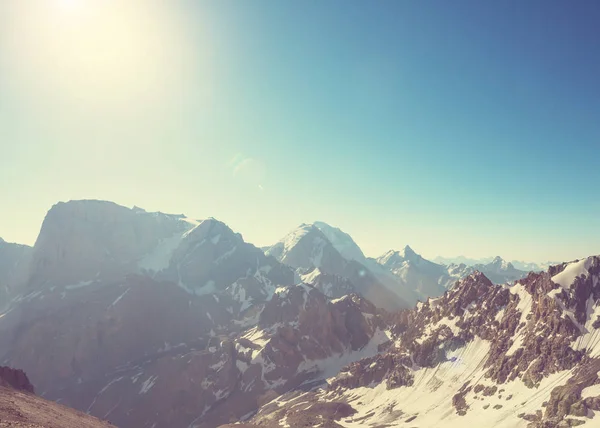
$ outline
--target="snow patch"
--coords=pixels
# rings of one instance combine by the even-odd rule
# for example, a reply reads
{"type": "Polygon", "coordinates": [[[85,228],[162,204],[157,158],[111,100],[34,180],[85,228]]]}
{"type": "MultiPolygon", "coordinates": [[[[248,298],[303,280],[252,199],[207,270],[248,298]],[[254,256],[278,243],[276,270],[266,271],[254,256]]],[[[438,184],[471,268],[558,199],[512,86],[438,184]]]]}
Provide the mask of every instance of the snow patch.
{"type": "Polygon", "coordinates": [[[588,258],[589,259],[583,259],[579,261],[568,264],[563,271],[556,275],[551,278],[553,282],[559,285],[565,289],[569,289],[574,282],[577,277],[582,276],[587,277],[589,274],[588,269],[591,265],[592,259],[588,258]]]}
{"type": "Polygon", "coordinates": [[[184,236],[180,233],[175,233],[174,235],[159,242],[157,246],[149,253],[145,255],[142,259],[138,261],[138,267],[142,270],[153,272],[159,272],[169,267],[170,262],[173,254],[180,244],[184,236]]]}
{"type": "Polygon", "coordinates": [[[377,354],[379,345],[388,342],[391,338],[390,331],[377,329],[367,345],[360,349],[355,351],[350,350],[346,352],[328,357],[328,358],[317,360],[306,360],[299,365],[297,371],[299,373],[305,372],[318,374],[312,379],[327,379],[336,376],[343,367],[351,363],[361,359],[370,357],[377,354]]]}
{"type": "Polygon", "coordinates": [[[142,383],[141,388],[138,394],[141,394],[139,395],[145,394],[150,391],[155,384],[157,379],[158,379],[158,376],[151,376],[146,380],[142,383]]]}

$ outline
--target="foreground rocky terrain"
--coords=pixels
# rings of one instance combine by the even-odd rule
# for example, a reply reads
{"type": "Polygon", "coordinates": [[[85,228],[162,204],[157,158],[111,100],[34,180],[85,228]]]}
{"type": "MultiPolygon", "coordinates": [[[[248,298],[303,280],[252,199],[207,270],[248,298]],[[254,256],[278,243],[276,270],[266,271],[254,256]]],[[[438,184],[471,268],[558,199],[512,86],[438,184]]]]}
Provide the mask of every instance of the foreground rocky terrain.
{"type": "Polygon", "coordinates": [[[24,372],[6,367],[0,367],[0,427],[33,428],[101,428],[114,426],[109,423],[53,402],[45,400],[34,395],[34,389],[24,372]]]}
{"type": "Polygon", "coordinates": [[[469,424],[476,426],[547,428],[577,426],[599,426],[600,396],[600,274],[600,257],[596,256],[552,267],[545,273],[532,273],[514,285],[495,285],[481,273],[476,272],[464,279],[443,296],[418,305],[416,309],[402,311],[389,318],[393,343],[385,352],[350,364],[337,375],[328,379],[326,386],[307,392],[296,391],[288,393],[261,408],[244,426],[316,426],[339,427],[370,426],[451,427],[469,424]]]}

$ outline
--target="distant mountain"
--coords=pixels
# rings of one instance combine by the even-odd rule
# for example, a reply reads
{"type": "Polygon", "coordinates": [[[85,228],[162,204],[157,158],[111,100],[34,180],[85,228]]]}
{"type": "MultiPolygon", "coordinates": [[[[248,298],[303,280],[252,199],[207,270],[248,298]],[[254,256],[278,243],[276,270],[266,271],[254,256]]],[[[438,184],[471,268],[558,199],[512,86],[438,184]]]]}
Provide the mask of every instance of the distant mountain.
{"type": "Polygon", "coordinates": [[[445,266],[437,264],[425,259],[420,255],[413,251],[410,246],[406,246],[400,251],[391,250],[376,259],[379,264],[390,271],[417,292],[420,297],[424,299],[428,297],[436,297],[442,294],[452,279],[448,274],[445,266]]]}
{"type": "MultiPolygon", "coordinates": [[[[408,307],[412,302],[407,302],[401,294],[396,293],[379,280],[379,278],[364,265],[352,258],[348,259],[343,256],[321,230],[313,224],[302,224],[287,235],[265,252],[266,255],[274,257],[280,262],[297,270],[298,273],[303,275],[317,269],[322,273],[329,275],[331,281],[339,283],[346,279],[352,284],[352,288],[379,307],[389,310],[396,310],[403,307],[408,307]]],[[[352,246],[345,242],[343,246],[346,250],[346,254],[353,253],[357,255],[352,246]]],[[[333,240],[339,244],[343,241],[334,236],[333,240]]],[[[328,226],[328,234],[332,231],[337,232],[328,226]]],[[[348,236],[344,234],[341,239],[346,240],[348,236]]],[[[343,233],[338,228],[337,233],[343,233]]],[[[322,222],[320,227],[324,228],[322,222]]]]}
{"type": "Polygon", "coordinates": [[[463,278],[472,274],[477,271],[484,273],[493,283],[497,284],[510,283],[525,277],[528,272],[516,269],[510,262],[507,262],[498,256],[493,259],[490,263],[484,264],[477,264],[473,266],[467,266],[463,264],[459,265],[450,264],[447,268],[449,275],[456,279],[463,278]]]}
{"type": "MultiPolygon", "coordinates": [[[[448,258],[439,256],[434,259],[434,262],[445,265],[456,265],[465,264],[466,266],[487,265],[493,262],[495,258],[494,257],[490,257],[478,259],[463,257],[465,256],[452,257],[448,258]]],[[[546,270],[553,265],[559,264],[561,262],[547,262],[541,263],[527,262],[516,260],[509,261],[516,269],[527,272],[533,271],[534,272],[540,272],[546,270]]]]}
{"type": "Polygon", "coordinates": [[[437,264],[448,265],[453,264],[457,265],[464,264],[467,266],[472,266],[478,264],[486,264],[492,262],[494,258],[493,257],[489,257],[477,259],[463,256],[451,257],[444,257],[438,256],[432,260],[437,264]]]}
{"type": "Polygon", "coordinates": [[[344,258],[350,261],[355,261],[366,267],[377,279],[381,283],[391,290],[410,306],[414,305],[418,300],[424,298],[410,284],[406,284],[398,277],[394,275],[387,269],[381,266],[375,259],[366,257],[360,248],[349,235],[338,228],[329,225],[323,222],[315,222],[313,225],[323,232],[326,237],[344,258]]]}

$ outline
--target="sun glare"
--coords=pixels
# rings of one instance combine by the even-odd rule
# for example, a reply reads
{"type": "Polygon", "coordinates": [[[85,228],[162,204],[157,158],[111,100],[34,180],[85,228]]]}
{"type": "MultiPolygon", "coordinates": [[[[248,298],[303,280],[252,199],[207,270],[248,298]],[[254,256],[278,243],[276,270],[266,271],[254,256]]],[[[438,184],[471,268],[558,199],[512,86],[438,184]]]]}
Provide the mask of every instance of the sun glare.
{"type": "Polygon", "coordinates": [[[42,94],[65,98],[69,102],[85,103],[85,107],[102,108],[108,105],[112,108],[124,106],[128,108],[159,103],[172,94],[179,83],[190,76],[196,63],[197,54],[193,49],[188,30],[172,3],[150,0],[106,1],[79,0],[36,0],[24,2],[13,2],[9,9],[10,20],[0,28],[0,47],[9,54],[7,63],[26,88],[37,95],[42,94]]]}

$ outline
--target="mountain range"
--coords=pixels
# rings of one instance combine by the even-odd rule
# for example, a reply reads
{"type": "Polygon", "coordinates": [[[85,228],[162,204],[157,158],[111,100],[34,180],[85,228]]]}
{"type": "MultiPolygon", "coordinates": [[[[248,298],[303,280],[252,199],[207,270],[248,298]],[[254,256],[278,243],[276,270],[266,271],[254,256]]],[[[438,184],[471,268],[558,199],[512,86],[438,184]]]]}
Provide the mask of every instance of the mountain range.
{"type": "Polygon", "coordinates": [[[0,364],[24,370],[41,397],[64,404],[122,427],[214,427],[242,421],[245,426],[448,426],[462,422],[495,421],[496,426],[556,426],[591,421],[600,404],[600,390],[596,391],[596,328],[600,326],[600,258],[594,257],[550,267],[547,272],[525,272],[498,257],[485,263],[444,265],[425,259],[408,246],[399,251],[390,250],[378,258],[368,258],[348,234],[325,223],[302,224],[270,247],[257,248],[217,219],[194,220],[183,216],[126,208],[110,202],[86,200],[55,204],[49,211],[33,248],[0,241],[0,364]]]}
{"type": "MultiPolygon", "coordinates": [[[[463,256],[453,257],[443,257],[439,256],[433,259],[434,262],[439,264],[448,265],[454,264],[455,265],[465,264],[467,266],[477,266],[486,265],[494,261],[498,257],[489,257],[478,259],[471,258],[463,256]]],[[[541,263],[520,261],[518,260],[509,261],[516,269],[527,272],[533,271],[534,272],[540,272],[546,270],[552,265],[561,264],[557,261],[553,262],[550,261],[541,263]]]]}

